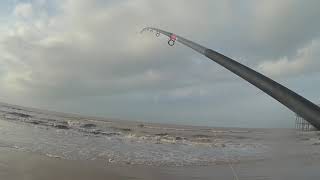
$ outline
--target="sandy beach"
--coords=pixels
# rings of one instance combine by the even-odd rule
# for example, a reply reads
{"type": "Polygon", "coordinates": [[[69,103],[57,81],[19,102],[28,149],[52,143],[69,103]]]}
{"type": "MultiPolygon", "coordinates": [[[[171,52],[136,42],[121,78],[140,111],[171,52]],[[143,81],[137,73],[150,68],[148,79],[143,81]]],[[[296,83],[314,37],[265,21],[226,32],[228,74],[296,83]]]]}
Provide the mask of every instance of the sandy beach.
{"type": "Polygon", "coordinates": [[[81,180],[95,179],[96,180],[108,179],[112,180],[125,179],[173,179],[211,179],[215,177],[219,179],[224,179],[230,176],[230,170],[224,166],[206,167],[173,168],[141,166],[107,166],[105,162],[101,161],[89,161],[67,160],[56,159],[29,153],[13,151],[8,149],[0,149],[0,175],[1,179],[12,180],[24,179],[25,180],[40,180],[44,179],[53,180],[59,179],[64,180],[76,179],[81,180]],[[212,173],[212,169],[214,169],[214,173],[212,173]]]}
{"type": "Polygon", "coordinates": [[[122,121],[80,116],[39,110],[3,104],[0,108],[0,179],[12,180],[63,179],[143,179],[147,180],[152,179],[191,179],[253,179],[257,180],[266,179],[319,179],[320,174],[318,170],[320,159],[320,136],[318,132],[298,132],[292,129],[254,129],[199,127],[175,125],[122,121]]]}
{"type": "Polygon", "coordinates": [[[0,148],[0,175],[1,179],[12,180],[24,179],[25,180],[40,180],[44,179],[53,180],[59,179],[64,180],[76,179],[81,180],[95,179],[96,180],[108,179],[112,180],[125,179],[136,179],[147,180],[151,179],[160,180],[164,179],[173,180],[180,180],[202,179],[200,180],[219,179],[231,180],[238,179],[258,180],[267,179],[289,179],[293,180],[308,179],[318,179],[320,175],[318,169],[320,163],[311,159],[305,158],[299,158],[292,160],[287,159],[277,160],[269,160],[236,164],[233,165],[237,177],[235,177],[229,166],[225,164],[210,166],[178,167],[165,167],[139,166],[128,166],[108,165],[103,161],[90,161],[68,160],[57,159],[39,155],[32,153],[28,153],[4,148],[0,148]]]}

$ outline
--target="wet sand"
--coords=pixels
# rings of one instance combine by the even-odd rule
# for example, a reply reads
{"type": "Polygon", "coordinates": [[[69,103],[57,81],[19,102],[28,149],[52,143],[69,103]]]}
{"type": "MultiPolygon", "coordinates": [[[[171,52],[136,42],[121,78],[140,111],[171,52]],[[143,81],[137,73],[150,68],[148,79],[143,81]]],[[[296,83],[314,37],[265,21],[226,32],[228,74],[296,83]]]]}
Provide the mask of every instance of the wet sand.
{"type": "Polygon", "coordinates": [[[152,180],[150,179],[160,180],[164,179],[171,180],[206,179],[232,179],[232,175],[230,173],[230,169],[223,165],[212,167],[161,167],[139,166],[126,166],[108,165],[103,161],[89,161],[69,160],[57,159],[39,155],[33,153],[29,153],[18,151],[12,151],[12,149],[0,148],[0,179],[11,180],[44,180],[42,179],[51,180],[69,180],[73,179],[82,180],[106,180],[104,179],[113,180],[129,180],[133,179],[152,180]]]}
{"type": "Polygon", "coordinates": [[[235,175],[229,165],[225,164],[210,166],[178,167],[165,167],[139,166],[129,166],[109,165],[102,161],[89,161],[69,160],[57,159],[39,155],[32,153],[28,153],[5,148],[0,148],[0,179],[11,180],[41,180],[45,179],[50,180],[68,180],[72,179],[83,180],[106,180],[128,180],[135,179],[148,180],[152,179],[157,180],[193,180],[197,179],[206,180],[218,179],[229,180],[243,179],[248,180],[265,180],[270,179],[281,180],[285,179],[296,180],[306,179],[311,180],[318,180],[320,176],[319,168],[320,163],[309,158],[305,158],[299,157],[295,159],[276,159],[241,163],[237,164],[233,164],[235,175]]]}

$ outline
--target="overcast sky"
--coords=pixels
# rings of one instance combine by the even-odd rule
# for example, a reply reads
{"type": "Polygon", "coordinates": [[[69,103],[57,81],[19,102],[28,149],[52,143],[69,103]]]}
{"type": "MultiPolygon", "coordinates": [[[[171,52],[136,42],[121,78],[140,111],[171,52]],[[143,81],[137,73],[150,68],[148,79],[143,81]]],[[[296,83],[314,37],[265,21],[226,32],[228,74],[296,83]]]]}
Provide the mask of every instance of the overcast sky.
{"type": "Polygon", "coordinates": [[[19,0],[1,0],[0,5],[0,101],[15,104],[65,112],[69,112],[129,120],[199,125],[245,127],[294,127],[294,114],[286,108],[251,85],[206,58],[179,44],[170,48],[165,37],[156,38],[154,34],[148,33],[140,36],[139,31],[145,26],[152,26],[173,32],[220,52],[272,78],[316,103],[320,101],[320,22],[319,0],[265,0],[261,1],[251,0],[242,1],[234,0],[195,0],[191,1],[177,0],[19,0]]]}

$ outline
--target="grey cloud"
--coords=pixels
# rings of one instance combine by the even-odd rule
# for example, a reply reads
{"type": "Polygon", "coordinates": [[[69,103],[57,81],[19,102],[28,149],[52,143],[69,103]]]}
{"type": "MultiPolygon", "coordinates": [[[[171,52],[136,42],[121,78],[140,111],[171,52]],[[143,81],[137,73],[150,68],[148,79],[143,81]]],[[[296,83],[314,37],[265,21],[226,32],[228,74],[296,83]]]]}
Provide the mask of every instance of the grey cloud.
{"type": "MultiPolygon", "coordinates": [[[[1,70],[1,81],[4,86],[6,99],[35,106],[99,113],[104,112],[103,107],[96,108],[100,110],[89,109],[93,104],[103,106],[114,106],[107,113],[129,118],[133,113],[128,106],[140,102],[140,106],[134,108],[137,112],[149,108],[150,112],[146,116],[136,113],[134,119],[142,118],[161,119],[172,117],[178,119],[188,116],[193,119],[199,116],[207,120],[213,117],[215,112],[221,117],[225,112],[222,107],[231,106],[235,108],[231,99],[250,98],[254,88],[242,82],[238,83],[239,79],[220,67],[180,45],[173,48],[167,46],[165,37],[156,38],[153,34],[139,35],[140,29],[147,25],[154,26],[175,32],[228,55],[269,75],[275,70],[272,66],[276,65],[280,72],[279,76],[292,76],[303,73],[307,74],[311,67],[316,73],[318,53],[315,47],[313,55],[307,66],[289,65],[299,60],[296,56],[298,50],[308,46],[312,40],[317,39],[320,26],[314,19],[320,15],[317,9],[318,1],[267,1],[263,3],[252,1],[241,2],[235,1],[189,1],[170,1],[128,0],[118,1],[56,0],[55,13],[49,12],[47,5],[34,5],[42,13],[34,15],[32,21],[17,20],[17,25],[12,27],[10,32],[2,35],[0,52],[8,56],[0,56],[1,66],[7,68],[1,70]],[[167,117],[160,118],[161,114],[156,109],[170,110],[167,117]],[[115,108],[120,106],[128,107],[123,116],[115,108]],[[286,56],[285,64],[279,67],[277,62],[286,56]],[[189,112],[179,116],[178,111],[183,111],[183,107],[189,112]],[[213,106],[217,111],[205,113],[213,106]],[[153,107],[147,107],[155,101],[159,103],[153,107]],[[226,83],[234,84],[226,88],[226,83]],[[285,69],[288,63],[291,70],[285,69]],[[214,91],[219,95],[213,96],[214,91]]],[[[254,96],[246,105],[253,106],[258,97],[254,96]]]]}

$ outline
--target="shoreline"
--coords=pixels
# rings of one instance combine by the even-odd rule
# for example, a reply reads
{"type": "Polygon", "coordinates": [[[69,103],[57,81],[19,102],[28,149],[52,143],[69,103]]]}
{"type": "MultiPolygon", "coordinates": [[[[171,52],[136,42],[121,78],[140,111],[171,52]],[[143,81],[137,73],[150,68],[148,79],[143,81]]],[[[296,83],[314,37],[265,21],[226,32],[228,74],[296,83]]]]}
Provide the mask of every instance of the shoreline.
{"type": "Polygon", "coordinates": [[[227,165],[204,166],[184,167],[159,167],[139,165],[109,165],[104,162],[106,161],[98,160],[71,160],[52,158],[34,153],[25,152],[14,150],[7,148],[0,148],[0,175],[1,179],[12,180],[24,179],[25,180],[41,180],[45,179],[50,180],[67,180],[71,179],[84,180],[92,179],[97,180],[102,180],[135,179],[148,180],[152,179],[159,180],[165,179],[172,180],[186,179],[185,180],[198,178],[205,179],[220,178],[224,179],[229,176],[230,170],[227,165]],[[212,173],[212,169],[214,169],[214,173],[212,173]]]}
{"type": "Polygon", "coordinates": [[[0,179],[13,180],[18,179],[31,180],[46,179],[51,180],[60,179],[64,180],[75,179],[79,180],[90,179],[146,179],[190,180],[199,179],[203,180],[219,179],[234,180],[236,175],[240,179],[252,180],[265,179],[289,179],[293,180],[304,179],[319,179],[320,174],[318,170],[320,166],[320,132],[308,132],[302,133],[287,129],[229,128],[216,128],[146,123],[141,124],[136,122],[116,121],[107,122],[75,117],[66,117],[60,114],[50,114],[42,112],[0,105],[0,179]]]}
{"type": "Polygon", "coordinates": [[[207,180],[218,179],[229,180],[233,180],[237,178],[249,180],[272,179],[278,180],[283,179],[297,180],[304,179],[317,180],[320,175],[318,169],[320,162],[306,157],[298,157],[293,159],[287,158],[273,159],[249,162],[243,162],[236,164],[231,164],[233,171],[229,164],[221,164],[206,166],[169,167],[159,167],[140,165],[108,165],[105,161],[99,160],[71,160],[52,158],[34,153],[18,151],[13,149],[0,147],[0,178],[8,180],[41,180],[45,179],[50,180],[71,180],[69,179],[86,180],[90,179],[99,180],[116,180],[120,179],[129,180],[164,180],[192,180],[196,179],[207,180]]]}

